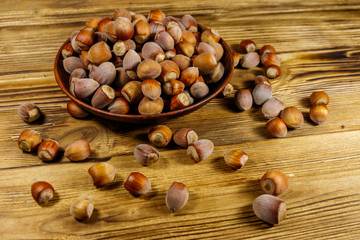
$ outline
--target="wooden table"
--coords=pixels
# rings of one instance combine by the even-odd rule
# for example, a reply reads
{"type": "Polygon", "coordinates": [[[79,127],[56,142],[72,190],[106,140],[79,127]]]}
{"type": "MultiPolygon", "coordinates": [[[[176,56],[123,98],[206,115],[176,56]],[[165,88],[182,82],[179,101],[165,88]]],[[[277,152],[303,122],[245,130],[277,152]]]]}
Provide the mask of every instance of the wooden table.
{"type": "MultiPolygon", "coordinates": [[[[181,238],[188,239],[208,238],[231,239],[359,239],[360,235],[360,80],[360,1],[295,1],[279,0],[270,2],[245,0],[241,1],[189,1],[169,3],[165,1],[62,1],[28,0],[18,1],[2,0],[0,4],[0,184],[0,239],[92,239],[99,238],[135,239],[181,238]],[[86,20],[92,16],[109,17],[118,6],[146,14],[149,9],[162,9],[166,14],[180,16],[189,12],[202,24],[216,29],[233,50],[238,50],[239,41],[252,38],[259,46],[266,44],[275,46],[282,61],[283,74],[272,82],[275,96],[285,102],[286,106],[296,106],[305,114],[305,123],[300,129],[289,131],[285,139],[272,139],[265,130],[265,121],[258,106],[243,112],[237,111],[232,98],[217,98],[193,113],[165,123],[173,130],[183,127],[193,128],[203,139],[211,139],[215,145],[215,150],[209,159],[197,164],[187,157],[186,152],[173,144],[161,150],[161,160],[150,167],[143,167],[134,159],[133,150],[137,144],[147,143],[146,133],[152,126],[131,125],[113,122],[93,116],[83,120],[74,119],[66,111],[67,96],[57,87],[53,73],[53,63],[58,49],[72,31],[83,27],[86,20]],[[92,151],[89,162],[73,163],[62,157],[57,163],[45,164],[34,154],[25,154],[17,148],[17,136],[27,127],[40,131],[44,137],[57,139],[63,147],[76,139],[89,138],[92,151]],[[288,204],[287,218],[277,226],[272,227],[258,219],[252,211],[251,202],[262,193],[259,183],[261,176],[269,169],[279,169],[289,177],[290,185],[289,190],[280,196],[288,204]],[[316,90],[325,90],[330,96],[329,119],[322,125],[312,125],[308,115],[310,94],[316,90]],[[107,161],[117,168],[116,183],[108,187],[97,189],[92,185],[87,173],[89,167],[98,161],[107,161]],[[167,210],[164,199],[168,188],[174,180],[186,183],[190,192],[190,198],[185,208],[173,214],[167,210]],[[123,184],[129,174],[136,170],[149,177],[153,186],[151,193],[136,199],[124,189],[123,184]],[[37,180],[51,181],[56,190],[55,200],[49,206],[41,207],[31,198],[30,185],[37,180]],[[78,222],[69,214],[69,205],[78,198],[87,198],[95,205],[95,212],[90,221],[78,222]],[[38,105],[44,114],[43,120],[30,125],[23,122],[17,115],[17,107],[23,102],[32,102],[38,105]],[[224,163],[223,154],[230,149],[241,149],[249,155],[249,161],[241,170],[233,171],[224,163]]],[[[232,80],[235,89],[253,87],[254,70],[235,69],[232,80]]]]}

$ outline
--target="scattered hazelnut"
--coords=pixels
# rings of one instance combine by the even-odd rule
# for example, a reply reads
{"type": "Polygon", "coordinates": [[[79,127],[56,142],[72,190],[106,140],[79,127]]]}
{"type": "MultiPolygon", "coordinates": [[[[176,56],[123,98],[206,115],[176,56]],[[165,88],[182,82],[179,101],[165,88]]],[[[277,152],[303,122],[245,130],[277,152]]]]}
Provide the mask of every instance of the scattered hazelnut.
{"type": "Polygon", "coordinates": [[[81,161],[87,159],[90,155],[91,152],[89,143],[86,139],[82,139],[74,142],[67,146],[65,150],[65,157],[72,161],[81,161]]]}
{"type": "Polygon", "coordinates": [[[172,132],[170,128],[168,126],[164,125],[158,125],[149,130],[148,137],[148,138],[151,143],[157,147],[163,147],[167,146],[170,142],[172,138],[172,132]]]}
{"type": "Polygon", "coordinates": [[[54,192],[55,191],[52,185],[47,182],[43,181],[38,181],[34,183],[33,183],[31,187],[31,192],[34,199],[39,205],[48,203],[52,198],[53,200],[54,192]]]}
{"type": "Polygon", "coordinates": [[[114,180],[116,173],[116,168],[112,165],[106,162],[100,162],[102,163],[97,163],[92,166],[88,169],[88,173],[89,173],[93,181],[94,186],[99,187],[101,187],[110,184],[114,180]]]}
{"type": "Polygon", "coordinates": [[[253,102],[253,98],[251,93],[249,90],[245,89],[238,89],[235,95],[235,103],[237,107],[241,110],[246,111],[244,110],[249,110],[252,106],[253,102]]]}
{"type": "Polygon", "coordinates": [[[285,104],[281,101],[274,97],[273,97],[269,99],[262,105],[262,112],[265,118],[270,119],[279,116],[281,111],[285,108],[285,104]]]}
{"type": "Polygon", "coordinates": [[[233,169],[236,170],[242,168],[248,160],[248,155],[244,152],[240,150],[236,149],[234,150],[230,150],[225,153],[224,156],[225,163],[233,169]]]}
{"type": "Polygon", "coordinates": [[[272,97],[272,89],[271,85],[267,84],[263,83],[265,84],[257,84],[253,90],[252,93],[253,99],[255,103],[255,104],[260,105],[264,104],[266,101],[272,97]]]}
{"type": "Polygon", "coordinates": [[[259,53],[253,52],[249,52],[242,57],[240,61],[240,65],[244,68],[250,69],[251,68],[258,66],[260,62],[260,58],[258,54],[259,53]]]}
{"type": "Polygon", "coordinates": [[[286,191],[289,185],[287,177],[281,172],[277,170],[270,170],[263,175],[260,181],[260,183],[261,187],[266,194],[271,194],[275,196],[276,196],[286,191]]]}
{"type": "Polygon", "coordinates": [[[256,216],[263,221],[270,224],[276,224],[280,223],[284,218],[285,220],[286,212],[286,203],[281,199],[272,195],[267,194],[263,194],[255,199],[252,204],[253,210],[256,216]]]}
{"type": "Polygon", "coordinates": [[[136,146],[134,150],[134,155],[135,157],[142,165],[147,166],[151,165],[156,162],[157,162],[160,156],[160,155],[159,151],[155,148],[148,144],[141,144],[137,146],[136,146]]]}
{"type": "Polygon", "coordinates": [[[262,75],[257,75],[254,80],[255,84],[256,85],[260,84],[264,84],[271,85],[271,84],[268,78],[262,75]]]}
{"type": "Polygon", "coordinates": [[[280,66],[280,62],[281,63],[279,58],[275,53],[268,52],[264,53],[261,57],[261,62],[264,66],[275,65],[280,66]]]}
{"type": "Polygon", "coordinates": [[[36,131],[31,129],[25,129],[20,135],[18,139],[18,146],[22,151],[27,152],[31,152],[36,150],[39,145],[42,141],[42,138],[39,132],[36,131]]]}
{"type": "Polygon", "coordinates": [[[173,139],[176,144],[184,148],[186,148],[198,140],[198,136],[196,132],[193,130],[189,128],[181,128],[176,131],[173,136],[173,139]]]}
{"type": "Polygon", "coordinates": [[[269,45],[264,45],[259,51],[260,56],[261,56],[266,53],[268,52],[271,53],[276,54],[275,48],[273,46],[269,45]]]}
{"type": "Polygon", "coordinates": [[[256,46],[255,42],[254,42],[251,40],[244,40],[240,42],[240,48],[244,53],[255,52],[256,50],[256,46]]]}
{"type": "Polygon", "coordinates": [[[325,122],[328,116],[329,111],[326,105],[313,105],[310,109],[310,118],[313,122],[317,124],[321,124],[325,122]]]}
{"type": "Polygon", "coordinates": [[[72,100],[70,100],[67,104],[67,110],[69,114],[73,117],[78,118],[83,118],[89,115],[89,112],[86,111],[80,107],[72,100]]]}
{"type": "Polygon", "coordinates": [[[241,56],[238,52],[234,51],[232,51],[233,62],[233,66],[236,67],[237,67],[240,61],[241,57],[241,56]]]}
{"type": "Polygon", "coordinates": [[[187,150],[187,154],[196,162],[200,162],[204,160],[210,156],[214,149],[214,145],[212,141],[205,139],[200,139],[202,140],[198,140],[188,146],[187,150]]]}
{"type": "Polygon", "coordinates": [[[231,96],[232,92],[233,94],[234,89],[233,85],[230,83],[228,83],[224,88],[222,92],[221,91],[221,95],[224,97],[228,97],[231,96]]]}
{"type": "Polygon", "coordinates": [[[267,122],[266,127],[267,131],[269,132],[271,136],[276,137],[285,137],[287,134],[287,127],[284,121],[277,117],[276,117],[271,120],[267,122]]]}
{"type": "Polygon", "coordinates": [[[272,79],[277,77],[281,75],[281,70],[279,66],[275,65],[271,65],[273,64],[266,66],[265,68],[265,72],[268,78],[272,78],[272,79]]]}
{"type": "Polygon", "coordinates": [[[329,102],[329,97],[327,93],[323,91],[315,91],[311,94],[310,99],[310,101],[312,105],[327,105],[329,102]]]}
{"type": "Polygon", "coordinates": [[[130,193],[135,196],[140,196],[145,194],[151,191],[151,183],[149,179],[145,176],[142,174],[138,172],[132,172],[127,179],[124,184],[125,189],[130,193]]]}
{"type": "Polygon", "coordinates": [[[41,115],[40,109],[34,104],[32,103],[24,103],[18,106],[18,114],[22,120],[28,123],[30,123],[36,121],[41,115]]]}
{"type": "Polygon", "coordinates": [[[45,162],[47,162],[55,160],[59,152],[59,149],[60,147],[58,142],[52,139],[49,139],[44,141],[39,145],[37,154],[40,159],[45,162]]]}
{"type": "Polygon", "coordinates": [[[304,122],[304,118],[302,113],[295,107],[287,107],[281,112],[280,116],[283,121],[284,121],[288,128],[298,128],[302,126],[304,122]]]}
{"type": "Polygon", "coordinates": [[[181,209],[185,206],[187,202],[189,197],[189,193],[187,188],[185,184],[181,182],[173,182],[168,191],[166,195],[166,204],[168,208],[172,213],[181,209]]]}
{"type": "Polygon", "coordinates": [[[89,201],[84,199],[80,199],[73,202],[70,208],[70,214],[75,218],[79,220],[85,220],[90,218],[93,212],[94,208],[93,204],[89,201]]]}

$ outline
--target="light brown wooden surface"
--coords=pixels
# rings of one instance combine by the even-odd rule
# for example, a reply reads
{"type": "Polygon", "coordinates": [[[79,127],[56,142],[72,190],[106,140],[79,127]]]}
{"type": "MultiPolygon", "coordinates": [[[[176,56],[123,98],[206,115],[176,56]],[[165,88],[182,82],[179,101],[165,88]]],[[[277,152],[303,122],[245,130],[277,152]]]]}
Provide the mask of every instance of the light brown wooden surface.
{"type": "MultiPolygon", "coordinates": [[[[2,0],[0,7],[0,239],[102,239],[106,238],[129,239],[201,239],[360,239],[360,73],[360,5],[358,1],[296,1],[278,0],[270,2],[258,1],[184,1],[169,3],[165,1],[46,1],[34,0],[14,1],[2,0]],[[265,131],[265,123],[260,108],[254,107],[250,111],[238,112],[231,98],[217,98],[192,114],[166,122],[172,130],[187,126],[197,131],[201,138],[212,139],[216,148],[209,159],[197,164],[187,157],[186,152],[173,144],[161,150],[161,160],[150,167],[142,167],[133,156],[133,149],[138,144],[147,142],[146,134],[152,125],[143,126],[116,123],[93,116],[83,120],[73,119],[66,111],[67,97],[58,88],[53,75],[53,62],[58,49],[72,31],[81,28],[90,16],[108,17],[117,7],[124,7],[136,12],[147,13],[149,9],[162,9],[166,14],[178,16],[190,13],[203,25],[216,29],[233,50],[238,50],[238,43],[243,39],[253,39],[258,45],[271,44],[275,46],[282,61],[282,76],[272,81],[275,96],[284,101],[287,106],[297,106],[305,115],[305,126],[290,132],[285,139],[273,139],[265,131]],[[72,163],[63,157],[57,163],[45,164],[34,155],[22,153],[17,147],[17,137],[24,128],[34,128],[44,135],[58,140],[63,147],[75,139],[84,138],[91,140],[92,153],[89,162],[72,163]],[[269,169],[279,169],[289,177],[290,187],[281,197],[288,205],[287,217],[280,225],[271,227],[255,217],[251,207],[252,201],[262,193],[259,183],[261,176],[269,169]],[[324,90],[330,95],[329,118],[323,125],[316,126],[310,122],[308,115],[309,104],[308,98],[314,90],[324,90]],[[97,190],[88,178],[87,169],[96,161],[107,161],[117,168],[116,183],[109,187],[97,190]],[[186,183],[190,192],[190,198],[185,208],[173,214],[169,213],[164,202],[167,189],[174,180],[186,183]],[[136,199],[124,189],[123,184],[129,174],[136,170],[149,177],[153,186],[152,193],[136,199]],[[56,190],[55,201],[49,206],[41,207],[31,198],[30,185],[37,180],[50,181],[56,190]],[[77,198],[88,198],[95,206],[94,216],[88,222],[79,222],[70,217],[69,206],[77,198]],[[17,116],[17,106],[24,102],[35,102],[45,114],[43,121],[28,125],[17,116]],[[236,147],[249,154],[249,160],[242,170],[232,171],[223,161],[223,153],[236,147]]],[[[251,88],[255,71],[235,69],[231,82],[237,88],[251,88]]]]}

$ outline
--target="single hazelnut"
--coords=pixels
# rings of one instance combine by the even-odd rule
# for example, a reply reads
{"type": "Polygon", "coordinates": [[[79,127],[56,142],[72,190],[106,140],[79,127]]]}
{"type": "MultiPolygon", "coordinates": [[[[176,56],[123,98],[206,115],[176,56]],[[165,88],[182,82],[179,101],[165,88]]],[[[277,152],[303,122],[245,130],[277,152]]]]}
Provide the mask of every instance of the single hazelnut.
{"type": "Polygon", "coordinates": [[[274,97],[273,97],[269,99],[262,105],[262,112],[265,118],[270,119],[279,116],[281,111],[285,108],[285,104],[281,101],[274,97]]]}
{"type": "Polygon", "coordinates": [[[72,46],[71,43],[67,43],[69,44],[66,44],[62,50],[62,56],[64,59],[68,57],[74,56],[75,55],[75,51],[72,46]]]}
{"type": "Polygon", "coordinates": [[[70,84],[69,90],[71,94],[77,98],[82,99],[89,97],[97,90],[100,85],[98,82],[90,78],[83,78],[79,79],[73,79],[70,84]]]}
{"type": "Polygon", "coordinates": [[[154,60],[150,59],[146,59],[139,63],[139,64],[137,68],[137,75],[140,79],[144,80],[149,79],[154,79],[161,75],[162,69],[160,64],[154,60]]]}
{"type": "Polygon", "coordinates": [[[94,208],[93,204],[89,201],[84,199],[80,199],[73,202],[70,208],[70,214],[75,218],[79,220],[85,220],[90,218],[93,212],[94,208]]]}
{"type": "Polygon", "coordinates": [[[136,146],[134,150],[134,155],[135,157],[142,165],[147,166],[151,165],[159,160],[160,154],[160,153],[157,149],[152,146],[148,144],[141,144],[137,146],[136,146]]]}
{"type": "Polygon", "coordinates": [[[107,85],[103,85],[99,87],[94,94],[91,100],[91,103],[93,107],[101,109],[105,107],[111,103],[115,98],[115,92],[113,88],[107,85]]]}
{"type": "Polygon", "coordinates": [[[96,65],[100,65],[101,63],[109,61],[111,59],[112,55],[110,47],[104,42],[98,42],[91,46],[89,50],[88,51],[88,57],[91,62],[96,65]]]}
{"type": "Polygon", "coordinates": [[[40,109],[35,104],[31,103],[24,103],[18,106],[18,114],[23,121],[29,123],[36,121],[41,115],[40,109]]]}
{"type": "Polygon", "coordinates": [[[177,25],[178,26],[173,26],[169,28],[168,27],[166,31],[171,35],[174,40],[174,43],[175,45],[179,43],[182,39],[182,32],[181,28],[177,25]]]}
{"type": "Polygon", "coordinates": [[[181,72],[180,82],[181,81],[187,87],[189,87],[195,83],[199,77],[199,69],[196,67],[189,67],[185,69],[181,72]]]}
{"type": "Polygon", "coordinates": [[[221,91],[221,96],[223,97],[227,97],[231,96],[232,92],[233,94],[234,89],[233,85],[230,83],[228,83],[224,88],[222,92],[221,91]]]}
{"type": "Polygon", "coordinates": [[[195,57],[195,58],[193,61],[193,65],[194,67],[198,67],[200,74],[206,75],[207,74],[208,74],[216,67],[217,63],[215,56],[209,53],[202,53],[195,57]]]}
{"type": "Polygon", "coordinates": [[[209,87],[205,83],[198,81],[191,85],[190,90],[191,96],[192,96],[196,99],[201,99],[208,95],[210,90],[209,91],[209,87]]]}
{"type": "Polygon", "coordinates": [[[69,78],[69,85],[71,85],[71,82],[76,79],[85,78],[87,78],[87,74],[86,70],[82,68],[77,68],[79,69],[75,69],[71,74],[69,78]]]}
{"type": "Polygon", "coordinates": [[[283,121],[284,121],[288,128],[298,128],[302,126],[304,122],[304,118],[302,113],[295,107],[287,107],[281,112],[280,116],[283,121]]]}
{"type": "Polygon", "coordinates": [[[315,91],[311,94],[310,99],[310,101],[312,105],[327,105],[329,102],[329,97],[327,93],[323,91],[315,91]]]}
{"type": "Polygon", "coordinates": [[[142,55],[144,59],[150,59],[154,60],[158,62],[162,62],[165,58],[165,54],[163,50],[157,43],[153,42],[146,42],[143,46],[141,52],[142,55]]]}
{"type": "Polygon", "coordinates": [[[253,103],[253,98],[250,91],[246,89],[239,89],[235,94],[235,103],[238,108],[243,111],[248,110],[252,107],[253,103]]]}
{"type": "Polygon", "coordinates": [[[273,46],[269,45],[264,45],[259,51],[260,56],[261,56],[268,52],[271,53],[276,54],[275,48],[273,46]]]}
{"type": "Polygon", "coordinates": [[[158,125],[149,130],[148,137],[148,138],[151,143],[157,147],[166,147],[170,142],[172,138],[172,132],[170,128],[168,126],[164,125],[158,125]]]}
{"type": "Polygon", "coordinates": [[[254,80],[255,84],[256,85],[260,84],[264,84],[271,85],[271,84],[268,78],[262,75],[257,75],[254,80]]]}
{"type": "Polygon", "coordinates": [[[236,170],[242,168],[248,160],[248,155],[244,152],[240,150],[236,149],[232,150],[230,150],[225,153],[224,156],[225,163],[233,169],[236,170]]]}
{"type": "Polygon", "coordinates": [[[151,30],[148,22],[143,19],[138,19],[140,20],[136,20],[136,22],[134,26],[134,39],[136,43],[141,44],[145,42],[149,39],[151,32],[151,30]]]}
{"type": "Polygon", "coordinates": [[[184,183],[180,182],[173,182],[169,189],[168,190],[165,201],[168,208],[171,212],[174,212],[179,210],[183,208],[187,203],[189,197],[189,193],[187,187],[184,183]]]}
{"type": "Polygon", "coordinates": [[[328,116],[329,111],[326,105],[313,105],[310,109],[310,118],[313,122],[317,124],[321,124],[325,122],[328,116]]]}
{"type": "Polygon", "coordinates": [[[164,12],[160,10],[151,10],[148,15],[148,21],[151,22],[155,21],[157,22],[161,22],[166,16],[164,12]]]}
{"type": "Polygon", "coordinates": [[[207,84],[212,84],[216,83],[221,80],[225,72],[225,69],[222,63],[220,62],[218,62],[215,68],[207,75],[205,79],[206,79],[207,84]]]}
{"type": "Polygon", "coordinates": [[[240,48],[244,53],[255,52],[256,50],[256,45],[254,41],[250,40],[244,40],[240,42],[240,48]]]}
{"type": "Polygon", "coordinates": [[[183,16],[181,20],[182,25],[183,24],[185,28],[191,32],[197,32],[198,30],[198,26],[196,21],[194,17],[188,14],[187,14],[183,15],[183,16]]]}
{"type": "Polygon", "coordinates": [[[60,147],[58,142],[52,139],[49,139],[44,141],[39,145],[37,153],[38,156],[42,161],[47,162],[54,161],[56,158],[59,152],[59,149],[60,147]]]}
{"type": "Polygon", "coordinates": [[[175,62],[179,67],[181,71],[182,71],[191,66],[191,60],[190,58],[186,56],[181,54],[178,54],[174,56],[171,60],[175,62]]]}
{"type": "Polygon", "coordinates": [[[164,25],[160,22],[150,22],[149,26],[150,28],[150,33],[151,31],[150,37],[154,38],[153,37],[157,34],[156,33],[161,31],[166,30],[164,25]]]}
{"type": "Polygon", "coordinates": [[[266,101],[272,97],[272,89],[271,85],[265,84],[257,84],[253,90],[252,93],[253,99],[255,103],[255,104],[260,105],[264,104],[266,101]]]}
{"type": "Polygon", "coordinates": [[[114,11],[113,18],[115,20],[120,17],[123,17],[129,19],[127,20],[132,20],[132,18],[131,14],[127,9],[123,8],[118,8],[120,9],[117,9],[114,11]]]}
{"type": "Polygon", "coordinates": [[[112,113],[123,114],[127,114],[130,110],[130,105],[128,101],[123,97],[118,97],[109,105],[108,106],[108,111],[112,113]]]}
{"type": "Polygon", "coordinates": [[[112,165],[106,162],[100,162],[102,163],[97,163],[92,166],[88,169],[88,173],[89,173],[93,181],[94,186],[99,187],[101,187],[110,184],[114,180],[116,173],[116,168],[112,165]]]}
{"type": "Polygon", "coordinates": [[[90,74],[89,72],[89,77],[93,79],[99,83],[101,85],[108,85],[112,84],[115,79],[116,75],[116,69],[113,63],[109,62],[104,62],[97,66],[94,65],[91,69],[90,74]]]}
{"type": "Polygon", "coordinates": [[[165,60],[171,60],[176,54],[176,49],[174,48],[165,52],[165,60]]]}
{"type": "Polygon", "coordinates": [[[157,32],[154,37],[154,41],[165,51],[173,49],[175,44],[174,41],[173,37],[166,31],[164,30],[157,32]]]}
{"type": "Polygon", "coordinates": [[[138,106],[138,112],[143,115],[147,115],[158,114],[162,112],[164,108],[164,102],[162,98],[160,97],[153,99],[153,100],[147,97],[143,97],[138,106]]]}
{"type": "Polygon", "coordinates": [[[261,57],[261,62],[264,66],[275,65],[280,66],[280,62],[281,63],[279,58],[275,53],[268,52],[264,53],[261,57]]]}
{"type": "Polygon", "coordinates": [[[120,40],[116,41],[113,46],[113,52],[116,56],[120,56],[120,57],[124,56],[127,52],[128,50],[133,49],[131,50],[136,50],[136,44],[133,40],[129,39],[124,41],[120,40]]]}
{"type": "Polygon", "coordinates": [[[232,53],[233,62],[233,66],[236,67],[237,67],[240,61],[241,57],[241,56],[238,52],[234,51],[232,51],[231,55],[232,53]]]}
{"type": "Polygon", "coordinates": [[[166,60],[160,63],[162,70],[160,75],[160,79],[163,83],[171,80],[175,80],[179,78],[180,74],[180,70],[177,64],[174,62],[170,60],[166,60]]]}
{"type": "MultiPolygon", "coordinates": [[[[178,99],[174,100],[174,106],[175,106],[180,103],[182,104],[179,104],[184,106],[183,107],[189,106],[187,105],[187,101],[191,106],[194,102],[194,100],[191,95],[189,90],[187,89],[186,88],[183,92],[184,95],[178,96],[178,99]],[[185,97],[185,96],[188,98],[187,100],[185,97]]],[[[180,107],[182,106],[178,106],[180,107]]]]}
{"type": "Polygon", "coordinates": [[[267,122],[266,127],[267,131],[269,132],[271,136],[276,137],[285,137],[287,134],[287,127],[284,121],[277,117],[274,118],[267,122]]]}
{"type": "Polygon", "coordinates": [[[215,56],[216,56],[216,52],[214,48],[209,44],[204,42],[199,42],[196,46],[196,50],[197,54],[206,53],[210,53],[214,55],[215,56]]]}
{"type": "Polygon", "coordinates": [[[70,74],[76,69],[79,68],[85,68],[85,67],[82,62],[80,58],[75,56],[71,56],[66,58],[63,60],[63,66],[65,71],[70,74]]]}
{"type": "Polygon", "coordinates": [[[192,57],[194,53],[195,50],[193,45],[192,44],[187,42],[182,41],[178,43],[175,48],[176,48],[177,53],[182,54],[188,57],[192,57]]]}
{"type": "Polygon", "coordinates": [[[184,148],[186,148],[198,140],[198,136],[196,132],[193,130],[189,128],[181,128],[176,131],[173,136],[173,139],[176,144],[184,148]]]}
{"type": "Polygon", "coordinates": [[[97,29],[98,25],[101,20],[101,18],[97,17],[91,17],[86,23],[86,27],[89,28],[91,28],[95,30],[97,29]]]}
{"type": "Polygon", "coordinates": [[[259,53],[253,52],[249,52],[242,57],[240,61],[240,65],[244,68],[248,68],[249,69],[258,66],[260,62],[260,58],[258,54],[259,53]]]}
{"type": "Polygon", "coordinates": [[[125,189],[130,193],[135,196],[140,196],[145,194],[151,191],[151,183],[149,179],[144,175],[138,172],[132,172],[127,179],[124,184],[125,189]]]}
{"type": "Polygon", "coordinates": [[[184,91],[185,85],[184,83],[178,80],[169,80],[163,84],[163,91],[165,95],[168,95],[173,96],[178,94],[184,91]]]}
{"type": "Polygon", "coordinates": [[[134,34],[134,27],[130,20],[127,18],[122,17],[118,17],[114,22],[117,39],[122,40],[127,40],[132,38],[134,34]]]}
{"type": "Polygon", "coordinates": [[[220,37],[217,31],[213,29],[208,29],[204,31],[201,35],[201,41],[207,43],[214,42],[218,42],[220,41],[220,37]]]}
{"type": "Polygon", "coordinates": [[[170,110],[175,110],[184,108],[190,105],[191,105],[191,98],[184,92],[178,94],[173,96],[170,101],[170,110]]]}
{"type": "Polygon", "coordinates": [[[73,117],[78,118],[83,118],[89,115],[89,112],[86,111],[77,105],[74,101],[70,100],[67,104],[67,110],[69,114],[73,117]]]}
{"type": "Polygon", "coordinates": [[[197,43],[197,39],[196,38],[192,32],[188,30],[186,30],[182,32],[182,41],[185,42],[189,43],[193,45],[195,45],[197,43]]]}
{"type": "Polygon", "coordinates": [[[212,141],[205,139],[200,139],[202,140],[198,140],[188,146],[187,150],[187,154],[196,162],[200,162],[204,160],[210,156],[214,149],[214,145],[212,141]]]}
{"type": "Polygon", "coordinates": [[[81,51],[80,56],[79,55],[81,62],[82,60],[82,63],[86,70],[90,70],[88,69],[91,68],[93,64],[90,61],[88,57],[88,51],[81,51]]]}
{"type": "Polygon", "coordinates": [[[90,28],[85,28],[81,30],[80,30],[75,39],[76,43],[80,49],[80,50],[85,51],[87,50],[94,44],[95,40],[94,29],[90,28]]]}
{"type": "Polygon", "coordinates": [[[222,57],[224,52],[224,48],[223,47],[220,43],[216,42],[210,42],[209,44],[215,49],[216,55],[216,60],[219,61],[220,61],[222,57]]]}
{"type": "Polygon", "coordinates": [[[98,24],[97,30],[99,31],[97,32],[105,32],[105,25],[110,22],[111,22],[113,21],[109,18],[105,18],[101,20],[100,20],[98,24]]]}
{"type": "Polygon", "coordinates": [[[161,90],[161,86],[159,82],[155,79],[147,79],[142,82],[141,88],[143,95],[149,98],[149,99],[154,100],[160,97],[162,91],[161,90]]]}
{"type": "Polygon", "coordinates": [[[90,147],[88,140],[84,139],[82,139],[74,142],[67,146],[64,153],[65,157],[72,161],[81,161],[87,159],[90,155],[91,152],[90,147]]]}
{"type": "Polygon", "coordinates": [[[20,135],[18,139],[18,148],[25,152],[31,152],[36,150],[42,141],[42,138],[39,132],[36,131],[31,129],[25,129],[20,135]]]}
{"type": "Polygon", "coordinates": [[[141,58],[138,53],[134,50],[130,49],[125,55],[123,61],[123,67],[126,73],[129,77],[130,78],[134,80],[137,79],[137,75],[136,70],[141,61],[141,58]]]}
{"type": "Polygon", "coordinates": [[[277,77],[281,75],[281,70],[279,66],[275,65],[269,65],[265,67],[265,72],[268,78],[272,78],[272,79],[277,77]]]}
{"type": "Polygon", "coordinates": [[[261,187],[266,194],[270,194],[275,196],[279,195],[287,190],[289,185],[288,180],[285,174],[284,174],[278,170],[270,170],[263,175],[260,181],[260,183],[261,187]]]}
{"type": "Polygon", "coordinates": [[[139,13],[135,13],[134,15],[133,13],[131,20],[133,23],[137,21],[135,20],[141,19],[147,22],[148,22],[147,16],[146,18],[143,14],[139,13]]]}
{"type": "Polygon", "coordinates": [[[53,186],[49,183],[44,181],[38,181],[34,183],[33,183],[31,187],[31,192],[34,199],[39,205],[48,203],[52,198],[53,200],[55,190],[54,190],[53,186]]]}
{"type": "Polygon", "coordinates": [[[143,94],[141,88],[142,82],[138,81],[130,81],[125,84],[121,91],[121,93],[123,96],[130,104],[138,102],[143,98],[143,94]]]}
{"type": "Polygon", "coordinates": [[[286,216],[286,203],[281,199],[275,196],[267,194],[263,194],[258,197],[254,200],[252,205],[253,209],[254,212],[257,217],[263,221],[270,224],[277,224],[281,222],[286,216]]]}
{"type": "Polygon", "coordinates": [[[112,42],[112,43],[117,41],[118,40],[116,31],[117,29],[117,25],[116,21],[111,21],[107,23],[106,24],[104,27],[104,31],[107,39],[111,42],[112,42]]]}

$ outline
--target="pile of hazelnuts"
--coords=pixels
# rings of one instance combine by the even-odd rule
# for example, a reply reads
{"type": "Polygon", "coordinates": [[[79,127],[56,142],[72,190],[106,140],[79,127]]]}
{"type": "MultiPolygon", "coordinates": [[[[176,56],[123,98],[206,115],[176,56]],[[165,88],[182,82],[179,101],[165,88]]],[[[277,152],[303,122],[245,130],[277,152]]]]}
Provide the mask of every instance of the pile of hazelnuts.
{"type": "MultiPolygon", "coordinates": [[[[288,129],[295,129],[301,127],[304,122],[304,117],[302,112],[294,106],[286,107],[282,101],[272,96],[273,91],[270,80],[276,78],[281,75],[280,59],[277,55],[274,47],[270,45],[264,45],[258,52],[255,42],[251,40],[243,40],[240,44],[240,49],[243,55],[236,51],[232,52],[235,68],[239,65],[243,68],[248,69],[256,67],[263,67],[265,74],[256,76],[254,80],[255,86],[251,91],[247,89],[238,89],[235,94],[235,103],[238,108],[243,111],[248,110],[255,104],[260,107],[264,117],[269,120],[266,125],[267,131],[274,137],[286,137],[288,129]]],[[[329,96],[323,91],[314,91],[311,95],[309,99],[312,105],[309,112],[310,118],[315,124],[320,124],[326,121],[329,112],[327,106],[329,102],[329,96]]],[[[233,89],[233,85],[229,84],[224,88],[223,96],[229,96],[233,89]]]]}
{"type": "Polygon", "coordinates": [[[70,37],[70,42],[63,47],[62,52],[64,69],[69,75],[69,91],[75,97],[90,104],[96,108],[106,110],[113,113],[124,114],[130,113],[148,115],[185,108],[207,96],[215,84],[221,80],[224,74],[224,66],[221,61],[224,51],[219,35],[214,29],[201,29],[191,15],[185,15],[181,18],[166,15],[160,10],[151,10],[146,18],[143,14],[131,12],[124,8],[115,10],[112,18],[101,18],[93,17],[87,21],[85,28],[73,32],[70,37]]]}

